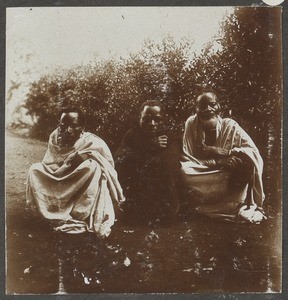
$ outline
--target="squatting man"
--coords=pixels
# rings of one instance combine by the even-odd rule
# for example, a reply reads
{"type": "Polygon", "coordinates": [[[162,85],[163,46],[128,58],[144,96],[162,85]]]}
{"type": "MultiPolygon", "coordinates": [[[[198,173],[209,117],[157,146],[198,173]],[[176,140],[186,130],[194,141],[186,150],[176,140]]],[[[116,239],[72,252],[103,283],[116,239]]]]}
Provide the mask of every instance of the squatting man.
{"type": "Polygon", "coordinates": [[[145,101],[141,107],[139,125],[129,130],[126,134],[116,154],[116,172],[111,152],[105,142],[94,134],[84,131],[84,119],[80,110],[74,108],[62,111],[58,127],[52,132],[49,138],[48,148],[42,162],[33,164],[28,172],[27,195],[27,202],[47,219],[57,220],[56,230],[72,233],[79,233],[87,231],[94,232],[101,237],[108,237],[115,220],[115,211],[121,203],[126,220],[154,221],[159,220],[165,222],[173,219],[177,214],[184,198],[190,208],[200,213],[215,217],[238,221],[243,220],[259,224],[265,217],[262,208],[264,197],[262,180],[263,162],[258,150],[251,138],[233,119],[219,117],[220,106],[215,93],[205,92],[196,99],[196,114],[189,117],[185,124],[183,143],[179,137],[166,127],[165,111],[163,105],[158,101],[145,101]]]}
{"type": "Polygon", "coordinates": [[[231,220],[237,220],[241,219],[255,223],[261,222],[263,218],[266,218],[263,213],[262,206],[265,196],[263,190],[262,178],[263,166],[263,161],[255,144],[246,132],[241,128],[237,122],[229,118],[222,118],[219,116],[220,106],[216,95],[212,92],[207,92],[200,95],[196,101],[196,114],[189,117],[186,122],[183,140],[183,153],[182,172],[187,192],[188,198],[198,212],[206,214],[214,217],[219,217],[231,220]]]}
{"type": "Polygon", "coordinates": [[[151,100],[143,103],[140,109],[139,124],[127,132],[122,141],[121,145],[116,154],[115,164],[126,199],[123,208],[125,220],[131,222],[171,222],[175,217],[179,209],[179,191],[181,140],[177,135],[167,128],[166,123],[165,111],[163,106],[159,101],[151,100]]]}
{"type": "Polygon", "coordinates": [[[100,237],[106,237],[110,234],[111,228],[115,220],[115,215],[114,208],[124,201],[124,197],[114,167],[114,162],[110,150],[104,141],[96,135],[84,131],[84,119],[81,111],[72,108],[62,112],[60,116],[59,126],[50,134],[47,150],[42,162],[31,165],[28,175],[27,192],[27,202],[33,206],[47,219],[59,221],[55,229],[61,231],[72,233],[81,233],[86,231],[94,232],[100,237]]]}

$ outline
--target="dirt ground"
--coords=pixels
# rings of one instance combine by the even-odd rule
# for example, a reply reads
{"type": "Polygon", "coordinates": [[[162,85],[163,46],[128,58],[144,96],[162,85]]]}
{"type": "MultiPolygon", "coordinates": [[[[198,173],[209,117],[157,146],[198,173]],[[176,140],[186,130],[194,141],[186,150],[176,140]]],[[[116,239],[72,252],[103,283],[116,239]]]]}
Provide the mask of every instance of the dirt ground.
{"type": "Polygon", "coordinates": [[[130,226],[118,223],[113,226],[111,235],[106,240],[99,240],[93,234],[67,235],[54,232],[47,221],[35,216],[26,210],[25,201],[26,178],[29,167],[32,163],[41,161],[45,152],[46,144],[38,141],[19,137],[7,132],[6,141],[6,224],[7,228],[6,247],[7,264],[6,289],[8,294],[95,293],[157,293],[248,292],[276,292],[281,290],[281,245],[280,212],[270,209],[268,220],[260,225],[243,225],[218,221],[199,216],[191,216],[168,226],[152,225],[130,226]]]}

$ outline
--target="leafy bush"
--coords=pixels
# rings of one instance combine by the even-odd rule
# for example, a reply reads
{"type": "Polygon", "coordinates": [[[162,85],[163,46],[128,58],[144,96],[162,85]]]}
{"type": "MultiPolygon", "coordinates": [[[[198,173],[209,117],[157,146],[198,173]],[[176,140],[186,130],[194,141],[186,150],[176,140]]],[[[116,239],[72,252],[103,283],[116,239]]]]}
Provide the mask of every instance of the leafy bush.
{"type": "Polygon", "coordinates": [[[29,114],[37,119],[32,134],[38,138],[47,139],[48,135],[57,125],[58,111],[65,106],[77,106],[82,109],[86,116],[86,128],[102,137],[113,150],[118,146],[126,131],[137,122],[141,103],[149,99],[157,99],[163,102],[169,116],[169,126],[181,130],[186,119],[194,110],[194,101],[198,94],[206,90],[214,90],[220,99],[224,115],[233,117],[264,147],[269,138],[269,132],[280,133],[281,122],[274,122],[275,118],[280,120],[281,108],[281,44],[279,34],[279,11],[264,8],[239,8],[223,22],[219,35],[204,48],[200,55],[192,57],[189,41],[185,40],[177,43],[169,36],[163,39],[162,44],[157,44],[152,41],[146,41],[141,51],[131,55],[127,60],[100,62],[67,70],[59,70],[53,74],[45,76],[31,86],[25,105],[29,114]],[[215,44],[220,45],[223,49],[213,51],[215,44]]]}
{"type": "Polygon", "coordinates": [[[261,7],[253,8],[243,7],[241,8],[236,8],[235,13],[228,17],[222,24],[221,31],[225,34],[217,36],[214,40],[222,46],[222,51],[214,53],[209,49],[204,49],[194,66],[197,73],[198,73],[197,80],[213,90],[219,95],[225,115],[231,115],[240,122],[241,125],[248,127],[249,132],[258,143],[263,146],[267,143],[267,136],[269,129],[280,134],[282,98],[281,55],[281,42],[280,9],[272,9],[268,7],[261,7]]]}
{"type": "Polygon", "coordinates": [[[68,70],[59,70],[54,74],[43,76],[39,81],[34,83],[31,87],[25,103],[25,107],[30,115],[37,119],[32,133],[36,138],[47,139],[48,135],[57,125],[58,112],[64,107],[77,106],[82,110],[86,117],[86,129],[98,134],[113,148],[117,147],[126,131],[138,121],[139,108],[143,102],[149,99],[158,99],[164,104],[170,117],[169,122],[172,128],[182,127],[184,120],[191,114],[188,110],[189,101],[193,96],[193,84],[188,80],[185,67],[188,63],[189,48],[188,41],[177,46],[171,37],[166,37],[160,46],[148,40],[140,53],[130,55],[129,59],[120,62],[112,61],[97,63],[68,70]]]}

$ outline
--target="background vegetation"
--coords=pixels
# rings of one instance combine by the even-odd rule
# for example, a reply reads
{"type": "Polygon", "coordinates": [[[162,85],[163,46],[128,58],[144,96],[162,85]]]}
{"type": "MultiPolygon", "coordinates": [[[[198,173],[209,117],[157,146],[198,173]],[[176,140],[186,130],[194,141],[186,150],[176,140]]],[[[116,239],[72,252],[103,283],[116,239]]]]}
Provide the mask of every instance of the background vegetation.
{"type": "Polygon", "coordinates": [[[252,136],[261,147],[265,146],[270,138],[279,139],[282,98],[281,89],[281,43],[279,11],[259,7],[257,8],[236,8],[234,13],[224,20],[217,36],[203,49],[200,55],[192,57],[189,40],[183,40],[179,43],[175,43],[172,37],[166,36],[161,44],[157,44],[152,41],[146,41],[141,51],[130,55],[128,59],[120,61],[95,62],[92,64],[68,70],[59,70],[53,74],[47,75],[32,84],[24,105],[30,115],[34,117],[35,122],[31,131],[32,136],[45,140],[52,129],[57,125],[58,111],[65,106],[79,106],[86,113],[87,129],[98,134],[115,150],[127,129],[137,122],[138,110],[141,103],[148,99],[158,99],[166,106],[172,128],[182,128],[187,117],[194,112],[194,101],[198,94],[205,90],[214,90],[220,98],[224,116],[235,118],[252,136]],[[219,50],[215,52],[215,44],[219,50]]]}
{"type": "Polygon", "coordinates": [[[86,129],[97,134],[104,139],[113,152],[117,149],[126,131],[138,122],[139,108],[142,102],[149,99],[158,99],[165,105],[169,119],[169,126],[176,130],[183,130],[185,120],[195,112],[194,102],[196,97],[203,91],[212,90],[217,94],[221,102],[223,116],[236,119],[255,141],[265,161],[264,180],[273,180],[271,193],[281,193],[281,149],[282,89],[281,22],[280,9],[264,7],[242,7],[235,9],[234,13],[224,19],[220,27],[218,35],[205,46],[200,54],[191,56],[193,49],[190,41],[184,39],[176,43],[171,36],[165,36],[160,44],[153,41],[146,41],[139,53],[131,53],[128,59],[100,62],[96,60],[89,65],[81,66],[65,70],[59,69],[55,73],[43,76],[32,84],[21,107],[17,107],[22,117],[11,126],[23,126],[23,108],[34,122],[29,131],[31,137],[46,140],[51,132],[57,125],[58,112],[65,106],[79,106],[86,115],[86,129]]]}
{"type": "Polygon", "coordinates": [[[150,41],[145,42],[141,51],[130,54],[130,58],[119,61],[94,62],[88,65],[66,70],[59,70],[52,74],[44,76],[32,84],[23,106],[35,122],[30,131],[31,136],[44,140],[57,125],[58,112],[63,107],[76,105],[82,109],[86,115],[86,129],[94,132],[104,139],[113,151],[118,147],[126,131],[138,121],[139,107],[144,100],[157,99],[163,103],[169,116],[169,126],[182,131],[185,120],[194,112],[194,101],[198,94],[207,90],[213,90],[218,96],[221,102],[223,116],[235,118],[254,140],[264,158],[268,160],[265,166],[265,175],[269,180],[272,170],[278,172],[275,180],[280,184],[281,168],[280,160],[281,148],[282,89],[281,38],[280,10],[264,7],[250,8],[235,8],[234,13],[227,17],[221,25],[217,36],[209,42],[199,55],[191,56],[191,42],[186,40],[176,43],[171,36],[166,36],[160,44],[150,41]],[[279,161],[275,166],[275,159],[279,161]]]}

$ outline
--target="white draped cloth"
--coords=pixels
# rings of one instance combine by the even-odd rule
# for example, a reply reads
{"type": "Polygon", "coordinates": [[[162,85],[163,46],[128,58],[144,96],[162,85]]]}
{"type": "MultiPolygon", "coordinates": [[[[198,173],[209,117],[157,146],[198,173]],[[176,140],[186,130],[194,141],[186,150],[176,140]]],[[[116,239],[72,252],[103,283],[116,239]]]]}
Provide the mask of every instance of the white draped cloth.
{"type": "MultiPolygon", "coordinates": [[[[205,140],[205,133],[197,115],[193,115],[188,118],[185,124],[185,130],[183,140],[183,147],[184,155],[182,165],[182,172],[188,195],[195,203],[195,209],[202,213],[214,216],[220,216],[230,218],[238,217],[240,204],[245,205],[247,186],[239,190],[233,190],[229,189],[228,182],[232,172],[225,170],[213,170],[207,166],[195,157],[196,149],[199,139],[205,140]]],[[[218,117],[216,129],[216,141],[214,146],[230,150],[234,153],[241,152],[246,154],[254,163],[253,184],[252,190],[251,209],[256,211],[257,207],[261,207],[265,198],[262,181],[263,161],[257,148],[252,140],[246,132],[241,128],[237,122],[229,118],[224,118],[218,117]]]]}
{"type": "Polygon", "coordinates": [[[94,232],[100,237],[107,237],[111,231],[111,227],[115,221],[115,217],[114,206],[118,206],[121,202],[125,200],[114,167],[114,162],[110,150],[104,141],[94,134],[87,132],[83,132],[80,137],[75,143],[73,147],[63,147],[58,144],[58,128],[51,133],[49,140],[47,151],[42,162],[33,164],[29,170],[27,184],[27,203],[38,210],[46,219],[62,221],[60,226],[55,229],[70,233],[94,232]],[[87,159],[75,166],[70,164],[70,158],[77,154],[87,154],[87,159]]]}

